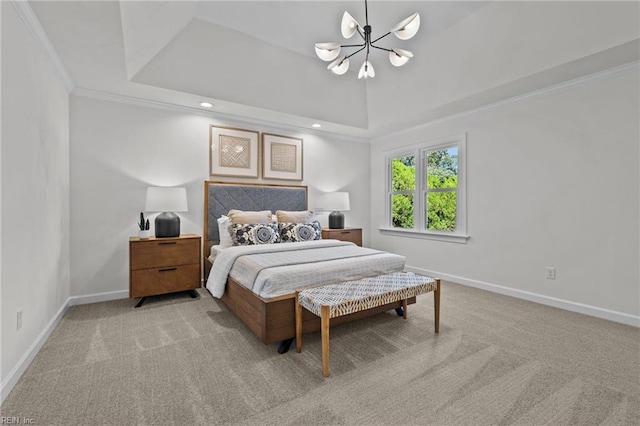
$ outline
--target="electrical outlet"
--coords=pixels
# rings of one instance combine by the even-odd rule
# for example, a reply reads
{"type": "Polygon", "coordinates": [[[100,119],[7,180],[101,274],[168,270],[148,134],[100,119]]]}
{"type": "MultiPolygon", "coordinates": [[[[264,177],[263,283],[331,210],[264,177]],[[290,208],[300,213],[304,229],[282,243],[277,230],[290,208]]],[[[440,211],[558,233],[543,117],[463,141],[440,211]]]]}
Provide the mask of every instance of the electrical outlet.
{"type": "Polygon", "coordinates": [[[546,279],[553,280],[555,280],[556,276],[556,269],[553,267],[547,267],[546,270],[546,279]]]}
{"type": "Polygon", "coordinates": [[[16,329],[19,330],[22,326],[22,309],[18,309],[17,312],[17,318],[16,329]]]}

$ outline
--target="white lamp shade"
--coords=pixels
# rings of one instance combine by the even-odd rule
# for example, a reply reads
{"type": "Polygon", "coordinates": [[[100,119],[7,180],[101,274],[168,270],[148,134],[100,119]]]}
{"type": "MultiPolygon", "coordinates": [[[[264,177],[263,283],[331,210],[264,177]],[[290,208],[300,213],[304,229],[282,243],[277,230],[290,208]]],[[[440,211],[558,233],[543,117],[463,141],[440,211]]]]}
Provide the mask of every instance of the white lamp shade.
{"type": "Polygon", "coordinates": [[[188,212],[186,189],[181,187],[148,187],[146,195],[145,211],[150,212],[188,212]]]}
{"type": "Polygon", "coordinates": [[[414,14],[405,19],[398,24],[392,31],[396,37],[402,40],[407,40],[411,38],[416,34],[419,29],[420,25],[420,17],[418,13],[414,13],[414,14]]]}
{"type": "Polygon", "coordinates": [[[333,192],[331,193],[325,193],[323,201],[323,209],[327,211],[347,211],[350,209],[349,196],[349,192],[333,192]]]}
{"type": "Polygon", "coordinates": [[[341,32],[344,38],[348,39],[352,37],[360,26],[358,22],[347,12],[345,10],[341,23],[341,32]]]}
{"type": "Polygon", "coordinates": [[[373,67],[370,62],[366,60],[361,67],[358,74],[358,78],[360,79],[364,77],[365,78],[371,78],[375,76],[375,72],[373,67]]]}
{"type": "Polygon", "coordinates": [[[349,67],[349,59],[345,57],[341,58],[340,58],[329,64],[327,68],[333,72],[334,74],[341,75],[347,72],[347,71],[349,67]]]}
{"type": "Polygon", "coordinates": [[[325,61],[331,61],[338,57],[340,53],[341,49],[340,45],[337,43],[315,43],[315,52],[319,58],[325,61]]]}
{"type": "Polygon", "coordinates": [[[389,57],[391,64],[398,67],[404,65],[409,59],[413,57],[413,53],[409,51],[401,49],[396,48],[389,52],[389,57]]]}

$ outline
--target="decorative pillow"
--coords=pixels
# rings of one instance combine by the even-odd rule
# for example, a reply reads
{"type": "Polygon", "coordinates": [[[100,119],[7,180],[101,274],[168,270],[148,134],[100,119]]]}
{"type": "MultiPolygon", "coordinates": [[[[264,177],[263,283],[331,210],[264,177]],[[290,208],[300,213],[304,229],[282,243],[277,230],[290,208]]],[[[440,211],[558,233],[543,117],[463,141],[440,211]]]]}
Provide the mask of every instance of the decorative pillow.
{"type": "Polygon", "coordinates": [[[233,246],[233,242],[231,238],[230,229],[231,222],[228,216],[223,215],[217,219],[219,231],[219,244],[220,248],[225,248],[233,246]]]}
{"type": "Polygon", "coordinates": [[[270,210],[258,211],[251,211],[231,210],[227,213],[229,218],[233,224],[267,224],[271,222],[271,218],[272,214],[270,210]]]}
{"type": "Polygon", "coordinates": [[[284,223],[311,223],[313,220],[313,212],[309,211],[287,211],[277,210],[276,213],[277,221],[284,223]]]}
{"type": "Polygon", "coordinates": [[[321,227],[319,221],[314,221],[310,223],[279,223],[280,238],[282,242],[297,242],[317,240],[321,240],[321,227]]]}
{"type": "Polygon", "coordinates": [[[230,227],[230,233],[233,241],[233,245],[253,245],[279,243],[280,241],[280,234],[279,236],[277,225],[273,224],[232,224],[230,227]]]}

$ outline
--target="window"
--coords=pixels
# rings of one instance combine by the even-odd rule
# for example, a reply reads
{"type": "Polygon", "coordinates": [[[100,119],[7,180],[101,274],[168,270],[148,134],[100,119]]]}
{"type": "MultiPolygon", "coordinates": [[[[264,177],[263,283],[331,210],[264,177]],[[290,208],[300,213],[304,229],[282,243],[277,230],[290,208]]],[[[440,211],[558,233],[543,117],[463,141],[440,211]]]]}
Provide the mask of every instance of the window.
{"type": "Polygon", "coordinates": [[[466,147],[466,135],[458,135],[433,141],[399,151],[387,153],[386,157],[387,173],[386,197],[387,225],[381,230],[386,233],[392,233],[459,242],[466,242],[465,180],[464,170],[466,147]]]}
{"type": "Polygon", "coordinates": [[[425,200],[426,218],[425,228],[430,230],[457,231],[457,199],[458,177],[458,146],[432,150],[422,150],[423,160],[426,164],[426,185],[424,185],[423,196],[425,200]]]}
{"type": "Polygon", "coordinates": [[[409,155],[407,156],[392,158],[391,162],[392,172],[391,192],[392,214],[392,226],[402,228],[413,228],[414,222],[414,213],[415,175],[415,156],[409,155]]]}

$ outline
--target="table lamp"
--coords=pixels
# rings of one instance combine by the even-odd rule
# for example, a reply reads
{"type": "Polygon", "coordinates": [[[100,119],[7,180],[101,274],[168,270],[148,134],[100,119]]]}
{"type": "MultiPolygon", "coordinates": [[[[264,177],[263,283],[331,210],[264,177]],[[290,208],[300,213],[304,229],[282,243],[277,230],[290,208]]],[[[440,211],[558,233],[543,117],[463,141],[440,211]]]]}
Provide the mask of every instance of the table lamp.
{"type": "Polygon", "coordinates": [[[325,193],[324,198],[324,209],[331,212],[329,216],[329,229],[344,229],[344,216],[342,211],[347,211],[350,209],[349,196],[349,192],[334,192],[332,193],[325,193]]]}
{"type": "Polygon", "coordinates": [[[187,201],[186,188],[178,187],[147,187],[145,210],[149,212],[161,212],[155,219],[155,238],[176,237],[180,235],[180,218],[173,212],[188,212],[187,201]]]}

